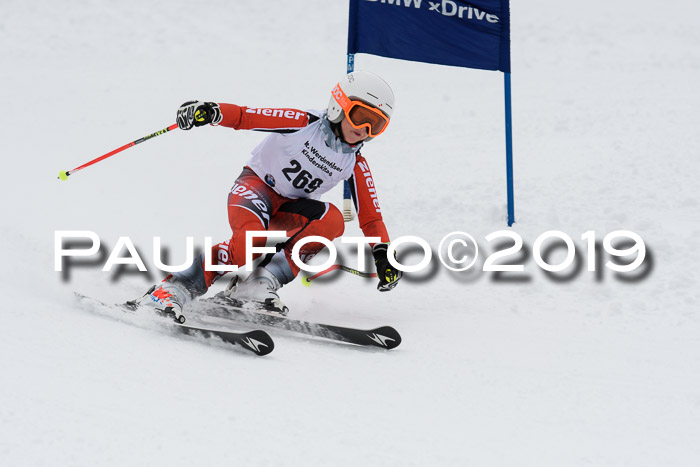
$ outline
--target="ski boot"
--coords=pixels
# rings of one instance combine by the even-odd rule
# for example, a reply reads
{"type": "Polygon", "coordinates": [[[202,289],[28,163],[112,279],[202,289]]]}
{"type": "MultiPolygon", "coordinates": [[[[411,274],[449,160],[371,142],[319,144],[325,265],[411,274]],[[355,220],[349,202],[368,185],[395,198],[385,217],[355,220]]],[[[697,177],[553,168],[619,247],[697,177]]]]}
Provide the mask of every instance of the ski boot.
{"type": "Polygon", "coordinates": [[[244,305],[250,303],[263,310],[269,312],[276,313],[283,316],[287,315],[289,311],[288,307],[282,303],[277,292],[282,286],[282,285],[275,275],[263,267],[258,267],[243,281],[237,276],[233,277],[224,292],[224,296],[229,298],[244,305]]]}
{"type": "Polygon", "coordinates": [[[186,320],[183,311],[184,306],[192,301],[192,296],[185,286],[177,281],[170,275],[164,279],[162,283],[151,287],[144,295],[135,300],[127,302],[127,306],[135,310],[141,307],[147,307],[152,308],[159,313],[165,315],[173,315],[176,322],[183,324],[186,320]]]}

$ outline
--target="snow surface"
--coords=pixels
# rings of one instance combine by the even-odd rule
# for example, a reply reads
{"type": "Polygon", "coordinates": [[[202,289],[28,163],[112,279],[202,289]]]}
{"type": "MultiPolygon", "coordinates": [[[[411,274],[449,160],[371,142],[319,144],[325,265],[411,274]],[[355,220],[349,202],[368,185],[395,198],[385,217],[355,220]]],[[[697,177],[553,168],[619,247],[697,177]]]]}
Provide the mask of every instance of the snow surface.
{"type": "MultiPolygon", "coordinates": [[[[100,270],[104,261],[71,270],[69,280],[54,270],[54,230],[90,230],[99,234],[108,252],[120,236],[130,236],[151,265],[151,237],[161,236],[174,264],[184,259],[184,237],[227,239],[226,194],[261,134],[206,128],[160,136],[60,182],[55,175],[172,123],[178,104],[192,98],[257,106],[322,108],[345,68],[347,2],[322,0],[152,1],[0,1],[0,129],[4,167],[0,283],[5,301],[0,337],[0,464],[5,466],[264,465],[693,466],[700,457],[700,340],[697,264],[700,260],[699,161],[700,3],[687,1],[512,2],[513,107],[516,172],[516,224],[511,228],[526,241],[525,281],[494,281],[492,272],[451,273],[434,260],[431,271],[412,275],[390,294],[376,293],[374,284],[346,274],[305,289],[297,282],[282,291],[297,318],[360,326],[393,325],[403,334],[403,345],[391,352],[355,348],[275,333],[276,351],[264,358],[191,339],[174,337],[76,306],[73,291],[115,302],[136,296],[161,277],[126,274],[117,280],[100,270]],[[645,276],[628,282],[599,265],[600,273],[563,271],[572,279],[554,282],[535,265],[531,252],[536,237],[551,229],[570,234],[585,261],[584,231],[595,231],[598,239],[619,228],[638,232],[649,247],[645,276]]],[[[484,252],[493,251],[484,236],[506,228],[502,80],[499,73],[427,65],[360,55],[356,67],[378,71],[394,87],[398,105],[389,130],[366,147],[390,234],[422,236],[435,248],[445,234],[461,229],[476,237],[484,252]]],[[[348,224],[346,235],[360,234],[356,224],[348,224]]],[[[339,201],[340,188],[326,199],[339,201]]]]}

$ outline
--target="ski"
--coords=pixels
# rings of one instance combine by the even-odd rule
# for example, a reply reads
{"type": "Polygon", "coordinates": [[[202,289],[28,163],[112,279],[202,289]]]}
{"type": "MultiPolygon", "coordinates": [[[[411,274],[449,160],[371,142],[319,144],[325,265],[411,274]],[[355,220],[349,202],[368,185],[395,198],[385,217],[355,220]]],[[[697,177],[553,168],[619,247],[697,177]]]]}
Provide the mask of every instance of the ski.
{"type": "Polygon", "coordinates": [[[274,350],[274,342],[268,333],[262,330],[255,330],[244,332],[237,332],[213,329],[185,324],[175,323],[175,329],[180,332],[187,335],[201,335],[208,338],[216,337],[227,343],[238,345],[260,356],[266,355],[270,353],[274,350]]]}
{"type": "Polygon", "coordinates": [[[235,300],[225,297],[220,293],[213,297],[193,302],[187,311],[188,316],[193,316],[193,312],[202,317],[210,316],[273,328],[281,329],[292,332],[363,346],[374,346],[386,349],[393,349],[401,343],[401,336],[393,327],[383,326],[371,329],[360,329],[305,321],[285,317],[277,313],[262,310],[244,308],[244,304],[235,300]]]}
{"type": "MultiPolygon", "coordinates": [[[[271,353],[274,349],[274,342],[269,334],[263,330],[237,331],[218,329],[208,326],[193,325],[189,323],[181,323],[173,319],[171,314],[157,313],[157,316],[165,317],[169,318],[163,322],[170,324],[169,328],[177,333],[192,336],[201,336],[207,338],[217,338],[227,343],[239,346],[259,356],[263,356],[271,353]]],[[[118,310],[124,313],[136,314],[138,309],[129,303],[112,306],[93,298],[76,293],[75,294],[78,300],[82,302],[89,302],[102,308],[112,310],[118,310]]]]}

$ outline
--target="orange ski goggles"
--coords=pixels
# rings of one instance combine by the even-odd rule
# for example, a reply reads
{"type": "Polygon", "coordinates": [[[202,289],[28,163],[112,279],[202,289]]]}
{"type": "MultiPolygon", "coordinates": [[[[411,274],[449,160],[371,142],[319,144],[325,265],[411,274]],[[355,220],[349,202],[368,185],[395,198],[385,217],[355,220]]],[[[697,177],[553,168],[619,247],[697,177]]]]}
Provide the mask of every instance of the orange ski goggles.
{"type": "Polygon", "coordinates": [[[368,128],[369,137],[373,138],[381,134],[386,128],[389,122],[389,118],[379,110],[364,103],[358,100],[350,100],[338,83],[332,91],[333,96],[343,110],[348,121],[354,129],[368,128]]]}

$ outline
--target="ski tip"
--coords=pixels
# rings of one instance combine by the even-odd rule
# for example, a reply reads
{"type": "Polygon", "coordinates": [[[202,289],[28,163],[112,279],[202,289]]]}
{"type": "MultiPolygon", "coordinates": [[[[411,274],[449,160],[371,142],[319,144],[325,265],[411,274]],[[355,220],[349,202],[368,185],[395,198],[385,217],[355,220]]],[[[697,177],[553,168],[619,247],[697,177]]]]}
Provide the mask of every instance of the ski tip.
{"type": "Polygon", "coordinates": [[[383,326],[369,331],[368,336],[377,346],[382,347],[389,350],[398,347],[402,341],[400,334],[392,327],[388,326],[383,326]]]}
{"type": "Polygon", "coordinates": [[[259,356],[269,355],[274,349],[274,342],[271,337],[267,332],[260,330],[255,330],[253,331],[247,332],[239,342],[239,344],[259,356]]]}
{"type": "Polygon", "coordinates": [[[176,328],[178,331],[188,335],[201,335],[207,338],[215,337],[229,344],[239,345],[244,349],[249,351],[259,356],[263,356],[271,353],[274,349],[274,342],[271,337],[267,332],[260,330],[254,330],[241,333],[230,331],[219,330],[177,323],[176,328]]]}

